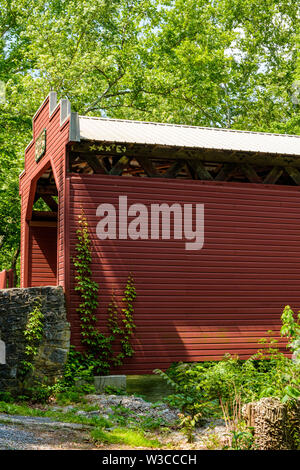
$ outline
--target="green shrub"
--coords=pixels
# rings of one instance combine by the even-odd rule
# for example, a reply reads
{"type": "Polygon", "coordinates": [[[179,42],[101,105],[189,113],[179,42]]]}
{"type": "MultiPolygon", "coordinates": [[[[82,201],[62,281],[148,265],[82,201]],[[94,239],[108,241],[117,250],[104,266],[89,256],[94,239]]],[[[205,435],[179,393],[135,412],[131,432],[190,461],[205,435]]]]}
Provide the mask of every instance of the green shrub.
{"type": "Polygon", "coordinates": [[[209,406],[216,411],[221,399],[226,402],[232,402],[238,393],[243,403],[258,400],[263,397],[274,396],[284,400],[292,384],[299,384],[299,367],[282,354],[276,354],[276,358],[266,359],[261,359],[256,355],[245,361],[229,356],[225,357],[224,360],[213,363],[178,364],[177,368],[172,367],[172,379],[168,378],[168,370],[165,375],[159,372],[163,376],[180,392],[168,397],[169,404],[177,406],[184,412],[195,414],[200,412],[204,407],[209,413],[209,406]]]}
{"type": "Polygon", "coordinates": [[[13,403],[14,399],[14,398],[10,392],[8,391],[0,391],[0,401],[2,402],[9,403],[13,403]]]}
{"type": "MultiPolygon", "coordinates": [[[[243,361],[226,353],[223,360],[188,364],[181,363],[172,365],[166,374],[159,370],[154,371],[165,378],[169,384],[173,386],[175,393],[169,396],[167,400],[170,405],[178,407],[182,412],[192,416],[211,417],[217,414],[222,414],[222,407],[226,406],[230,415],[238,398],[241,404],[257,400],[266,397],[277,397],[283,401],[300,398],[300,361],[290,359],[280,352],[277,347],[277,340],[272,337],[272,332],[268,332],[270,336],[259,341],[263,346],[258,352],[248,359],[243,361]]],[[[282,325],[281,334],[289,338],[288,346],[293,352],[297,351],[300,338],[299,314],[296,322],[292,311],[288,305],[284,310],[282,317],[282,325]]]]}

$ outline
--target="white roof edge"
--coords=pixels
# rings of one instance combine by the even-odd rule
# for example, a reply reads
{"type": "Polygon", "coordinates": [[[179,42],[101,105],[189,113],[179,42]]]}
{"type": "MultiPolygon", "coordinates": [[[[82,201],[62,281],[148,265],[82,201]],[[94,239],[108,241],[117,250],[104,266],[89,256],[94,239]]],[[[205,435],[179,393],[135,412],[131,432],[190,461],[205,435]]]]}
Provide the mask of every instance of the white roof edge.
{"type": "Polygon", "coordinates": [[[300,136],[287,134],[277,134],[229,129],[194,126],[152,122],[103,118],[99,117],[79,116],[78,120],[79,128],[79,139],[93,141],[109,143],[148,145],[156,145],[162,147],[184,148],[223,151],[240,152],[281,155],[291,155],[300,157],[300,136]]]}
{"type": "Polygon", "coordinates": [[[107,118],[90,116],[78,115],[78,119],[97,120],[107,122],[116,122],[134,124],[151,125],[171,127],[199,129],[210,131],[215,131],[235,133],[247,134],[275,136],[286,137],[299,138],[300,140],[300,135],[292,134],[285,134],[256,131],[243,130],[239,129],[211,127],[197,126],[182,124],[164,123],[152,121],[144,121],[123,119],[107,118]]]}

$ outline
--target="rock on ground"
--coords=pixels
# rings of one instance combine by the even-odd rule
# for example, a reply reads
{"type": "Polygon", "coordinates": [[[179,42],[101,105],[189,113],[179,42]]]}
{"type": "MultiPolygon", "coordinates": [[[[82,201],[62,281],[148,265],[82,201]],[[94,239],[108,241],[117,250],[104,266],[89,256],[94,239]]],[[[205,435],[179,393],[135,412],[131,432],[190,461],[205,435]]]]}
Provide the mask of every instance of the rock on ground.
{"type": "Polygon", "coordinates": [[[85,397],[89,403],[99,406],[100,413],[107,416],[113,412],[113,407],[122,407],[133,413],[136,419],[147,417],[154,420],[157,419],[161,419],[170,425],[175,424],[178,419],[179,410],[171,409],[167,404],[161,403],[154,404],[146,401],[139,397],[133,396],[111,395],[101,394],[103,395],[88,395],[85,397]]]}

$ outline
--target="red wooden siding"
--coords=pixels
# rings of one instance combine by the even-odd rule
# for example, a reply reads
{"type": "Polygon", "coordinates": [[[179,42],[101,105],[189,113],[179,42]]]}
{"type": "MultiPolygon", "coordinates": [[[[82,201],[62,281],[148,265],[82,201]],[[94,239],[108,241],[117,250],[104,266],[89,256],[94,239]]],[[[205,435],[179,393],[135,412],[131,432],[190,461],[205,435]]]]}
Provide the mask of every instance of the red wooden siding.
{"type": "MultiPolygon", "coordinates": [[[[134,276],[138,295],[135,305],[135,321],[137,326],[134,344],[136,352],[134,358],[126,360],[122,371],[128,373],[150,373],[155,367],[166,368],[174,361],[193,361],[221,359],[225,352],[246,358],[257,351],[259,338],[266,336],[267,330],[273,330],[279,339],[280,315],[285,305],[289,304],[296,309],[300,306],[300,194],[298,188],[281,186],[143,178],[109,177],[97,175],[73,175],[70,179],[70,213],[69,218],[70,260],[74,254],[76,223],[82,205],[88,218],[93,246],[93,276],[100,286],[99,325],[103,328],[112,288],[120,295],[130,271],[134,276]],[[203,249],[198,251],[186,251],[182,240],[99,240],[96,235],[96,209],[100,203],[111,203],[118,207],[118,195],[127,195],[129,204],[142,203],[148,206],[152,203],[205,203],[205,241],[203,249]]],[[[72,342],[77,345],[81,344],[77,310],[78,298],[74,291],[74,269],[71,263],[70,274],[69,319],[72,325],[72,342]]]]}
{"type": "Polygon", "coordinates": [[[30,241],[29,246],[30,259],[29,268],[29,283],[31,287],[40,286],[47,286],[56,285],[57,273],[57,227],[47,227],[30,227],[30,233],[29,237],[30,241]]]}
{"type": "Polygon", "coordinates": [[[4,289],[14,287],[14,272],[11,268],[10,270],[4,270],[0,272],[0,289],[4,289]]]}
{"type": "Polygon", "coordinates": [[[25,153],[25,170],[20,179],[21,209],[21,287],[31,286],[28,278],[29,266],[30,261],[28,257],[29,237],[29,228],[27,222],[30,218],[30,214],[35,190],[35,184],[43,169],[51,164],[58,191],[59,204],[58,213],[58,231],[57,235],[58,253],[58,261],[57,280],[53,283],[64,286],[65,262],[64,237],[65,191],[66,151],[66,145],[69,140],[69,119],[60,127],[60,106],[58,106],[49,118],[49,99],[47,98],[36,115],[33,121],[33,141],[28,147],[25,153]],[[47,136],[46,153],[37,164],[35,160],[35,139],[44,128],[46,128],[47,136]],[[29,208],[29,218],[28,215],[28,206],[29,208]]]}

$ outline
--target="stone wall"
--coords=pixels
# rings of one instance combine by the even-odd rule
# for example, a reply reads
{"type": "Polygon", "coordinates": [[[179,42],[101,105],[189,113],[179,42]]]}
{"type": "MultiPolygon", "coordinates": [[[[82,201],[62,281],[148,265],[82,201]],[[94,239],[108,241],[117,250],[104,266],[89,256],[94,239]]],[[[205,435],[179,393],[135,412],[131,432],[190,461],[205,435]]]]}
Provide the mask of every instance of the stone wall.
{"type": "Polygon", "coordinates": [[[35,287],[33,288],[16,288],[0,290],[0,336],[5,345],[6,364],[0,364],[0,390],[19,391],[22,387],[22,380],[20,376],[22,361],[28,359],[25,354],[26,340],[24,333],[29,315],[34,308],[39,298],[41,303],[41,310],[44,315],[43,324],[43,338],[40,343],[38,353],[33,360],[34,368],[33,377],[44,383],[54,383],[55,379],[61,375],[68,353],[70,342],[70,326],[66,319],[66,313],[64,293],[62,287],[35,287]]]}

